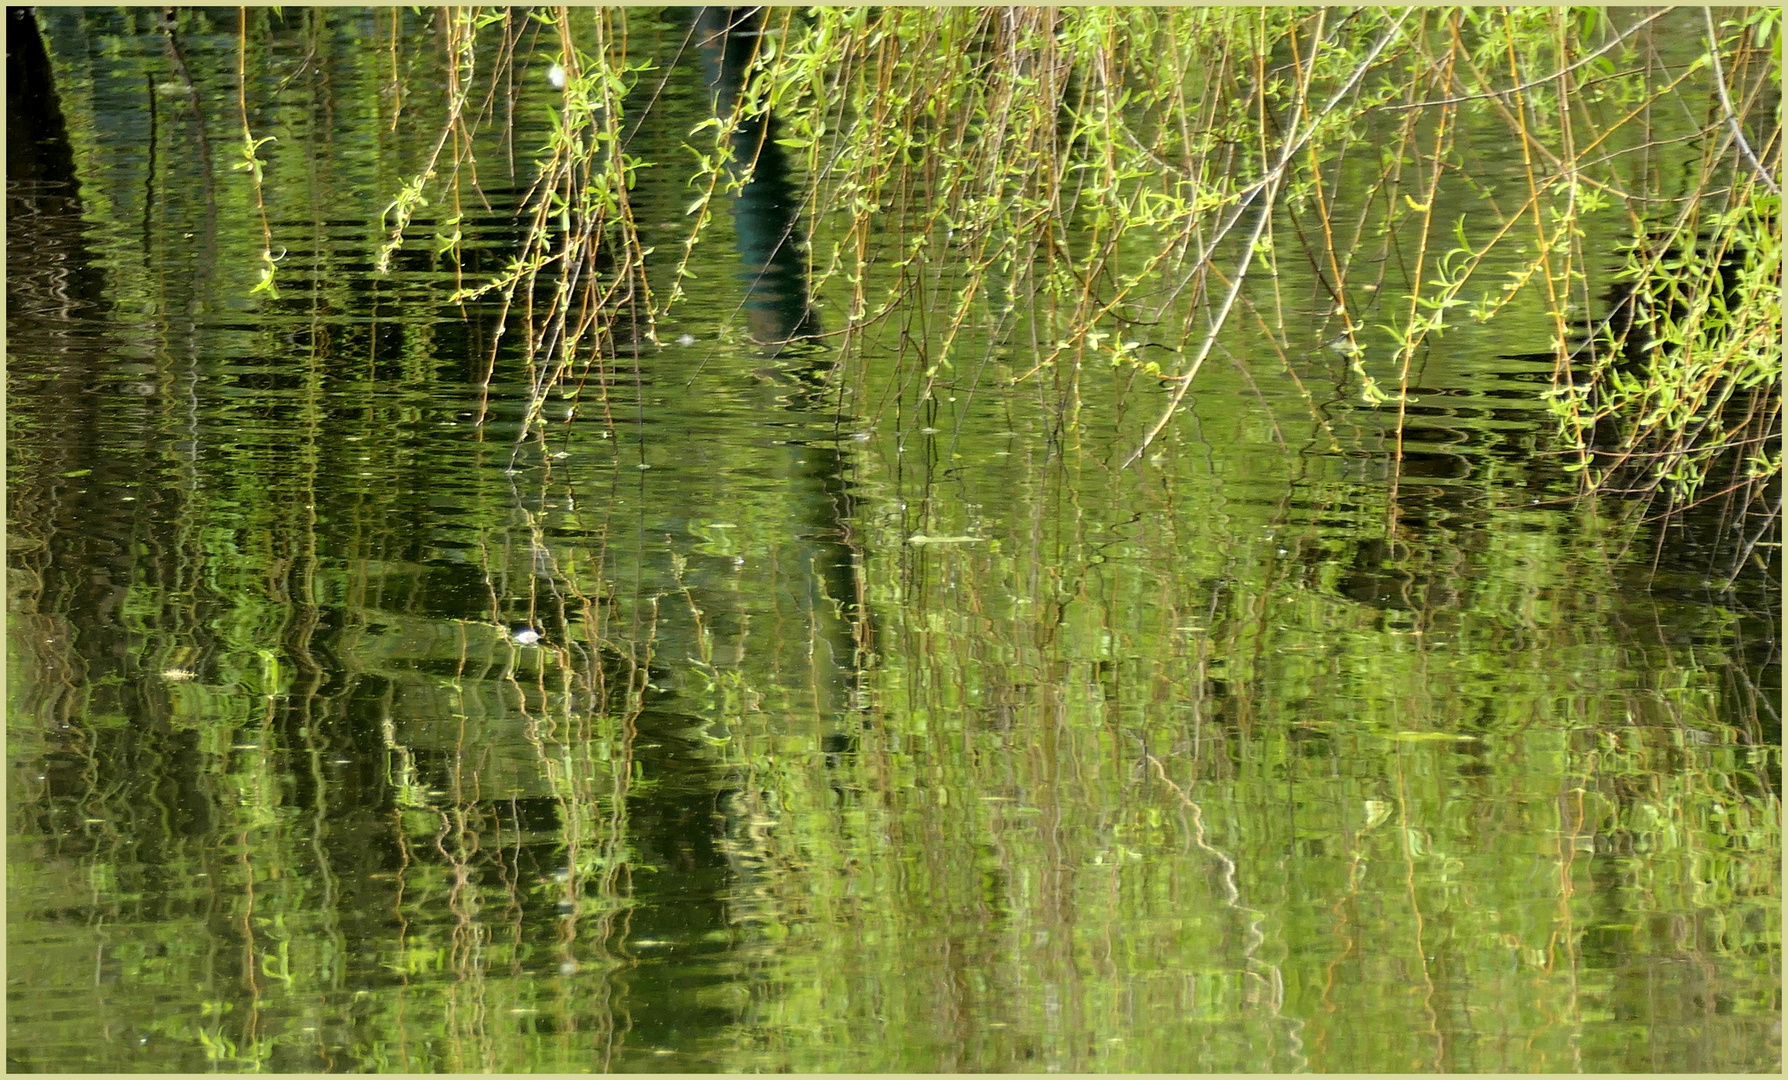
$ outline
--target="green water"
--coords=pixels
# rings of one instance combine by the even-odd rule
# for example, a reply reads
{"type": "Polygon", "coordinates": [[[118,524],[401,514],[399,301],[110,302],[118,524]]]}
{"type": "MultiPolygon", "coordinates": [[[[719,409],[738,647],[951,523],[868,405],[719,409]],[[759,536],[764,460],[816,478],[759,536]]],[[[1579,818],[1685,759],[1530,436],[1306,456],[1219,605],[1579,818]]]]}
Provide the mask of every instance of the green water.
{"type": "MultiPolygon", "coordinates": [[[[1776,1071],[1780,1061],[1781,848],[1778,599],[1759,574],[1722,591],[1694,526],[1633,533],[1544,457],[1547,326],[1537,316],[1449,334],[1413,387],[1399,459],[1394,407],[1364,403],[1305,279],[1267,281],[1302,318],[1286,361],[1241,321],[1143,461],[1118,469],[1167,399],[1155,381],[1097,359],[1021,378],[1039,356],[1025,321],[959,332],[985,376],[922,401],[928,343],[890,326],[868,331],[848,365],[831,339],[767,348],[749,330],[787,314],[740,270],[755,248],[749,206],[696,247],[693,299],[579,399],[549,402],[546,442],[516,447],[528,374],[485,308],[447,299],[503,262],[550,94],[540,60],[516,92],[515,177],[494,143],[463,206],[464,267],[432,252],[449,211],[431,206],[388,275],[374,272],[383,210],[439,134],[434,120],[392,125],[392,12],[259,19],[250,47],[281,296],[254,295],[260,227],[236,159],[235,13],[220,9],[182,30],[212,157],[149,11],[44,13],[79,194],[8,163],[8,1062],[15,1071],[1776,1071]]],[[[684,136],[709,109],[699,65],[685,64],[639,130],[637,213],[677,248],[684,136]]],[[[640,52],[674,57],[688,25],[678,13],[634,23],[640,52]]],[[[402,85],[419,112],[440,76],[421,60],[402,85]]],[[[818,214],[799,223],[825,251],[845,224],[818,214]]],[[[821,331],[844,319],[823,286],[811,298],[821,331]]],[[[918,283],[946,299],[956,284],[942,259],[918,283]]]]}

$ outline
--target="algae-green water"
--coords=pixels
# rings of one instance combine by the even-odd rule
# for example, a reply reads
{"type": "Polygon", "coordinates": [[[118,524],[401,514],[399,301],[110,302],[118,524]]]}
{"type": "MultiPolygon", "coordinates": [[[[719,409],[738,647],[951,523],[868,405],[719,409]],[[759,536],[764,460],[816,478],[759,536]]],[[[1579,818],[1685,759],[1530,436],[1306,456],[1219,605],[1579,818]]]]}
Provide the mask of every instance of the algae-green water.
{"type": "MultiPolygon", "coordinates": [[[[242,157],[233,10],[183,23],[177,65],[154,9],[41,11],[63,131],[7,143],[7,1060],[14,1071],[1344,1071],[1776,1071],[1781,1060],[1780,663],[1770,582],[1710,574],[1693,524],[1634,529],[1546,454],[1549,323],[1520,315],[1450,333],[1423,360],[1402,404],[1363,397],[1315,286],[1289,259],[1249,288],[1277,296],[1287,327],[1236,319],[1163,434],[1124,467],[1173,385],[1100,357],[1024,376],[1053,345],[1017,322],[873,324],[843,343],[844,306],[795,251],[827,251],[845,228],[765,164],[690,253],[689,299],[544,408],[542,436],[518,441],[533,386],[517,333],[496,337],[498,302],[452,298],[503,267],[552,104],[547,39],[491,109],[514,117],[458,200],[419,207],[388,272],[376,267],[394,197],[443,129],[392,118],[428,107],[442,74],[393,38],[430,33],[427,12],[258,15],[248,65],[278,292],[257,291],[262,220],[242,157]],[[982,368],[924,393],[941,338],[982,368]]],[[[632,207],[661,267],[681,250],[689,134],[714,107],[684,12],[633,18],[631,47],[669,72],[630,147],[644,161],[632,207]]],[[[948,252],[914,268],[892,244],[871,285],[954,296],[948,252]]],[[[1365,334],[1360,364],[1391,388],[1387,341],[1365,334]]],[[[1514,169],[1518,148],[1484,137],[1482,168],[1514,169]]]]}

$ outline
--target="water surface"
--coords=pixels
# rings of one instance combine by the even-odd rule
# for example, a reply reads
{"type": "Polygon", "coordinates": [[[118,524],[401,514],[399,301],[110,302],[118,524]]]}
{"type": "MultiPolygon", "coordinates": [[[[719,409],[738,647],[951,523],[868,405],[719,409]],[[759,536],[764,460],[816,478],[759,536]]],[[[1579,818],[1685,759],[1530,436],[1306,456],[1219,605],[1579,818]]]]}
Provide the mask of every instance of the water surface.
{"type": "MultiPolygon", "coordinates": [[[[425,15],[336,13],[270,22],[254,65],[281,295],[255,295],[259,225],[233,154],[235,15],[179,39],[203,100],[194,114],[148,10],[43,12],[78,184],[8,157],[8,1055],[17,1071],[1752,1071],[1780,1067],[1780,669],[1768,583],[1712,579],[1697,536],[1620,528],[1544,455],[1547,326],[1535,316],[1448,335],[1412,388],[1399,451],[1396,406],[1364,402],[1307,281],[1279,279],[1308,346],[1285,364],[1255,328],[1227,335],[1179,418],[1134,468],[1119,469],[1167,393],[1132,370],[1092,364],[1018,380],[1038,359],[1025,327],[967,326],[956,347],[986,364],[974,390],[922,396],[925,341],[872,330],[849,365],[833,341],[759,342],[842,323],[842,309],[765,239],[792,223],[824,251],[841,223],[798,212],[792,178],[761,177],[696,250],[697,294],[574,401],[551,402],[545,442],[518,444],[528,374],[485,307],[448,301],[506,259],[551,92],[540,60],[516,94],[515,175],[498,146],[461,214],[463,265],[431,250],[449,212],[431,207],[387,274],[375,271],[383,211],[436,132],[390,121],[390,34],[426,32],[425,15]]],[[[679,54],[690,17],[673,12],[634,31],[673,73],[633,146],[649,161],[635,205],[677,247],[684,136],[712,109],[716,58],[679,54]]]]}

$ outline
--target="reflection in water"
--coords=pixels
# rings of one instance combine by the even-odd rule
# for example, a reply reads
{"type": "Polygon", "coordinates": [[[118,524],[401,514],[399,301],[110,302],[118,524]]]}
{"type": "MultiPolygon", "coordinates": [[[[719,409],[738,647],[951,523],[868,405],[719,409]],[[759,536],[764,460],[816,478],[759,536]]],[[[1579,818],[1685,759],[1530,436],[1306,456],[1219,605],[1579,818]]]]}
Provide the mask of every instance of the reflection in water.
{"type": "MultiPolygon", "coordinates": [[[[1103,464],[1136,437],[1122,390],[1087,377],[1080,445],[1048,442],[1059,420],[1023,388],[930,407],[898,435],[842,408],[835,358],[817,343],[787,163],[766,117],[734,149],[757,166],[735,206],[738,251],[696,249],[699,279],[742,286],[679,315],[713,338],[747,309],[751,343],[719,340],[693,388],[687,352],[646,350],[608,389],[615,425],[553,417],[539,457],[511,455],[529,392],[517,344],[492,338],[493,310],[447,303],[463,276],[491,271],[514,240],[516,191],[487,175],[491,210],[462,207],[463,267],[413,243],[377,276],[367,248],[389,194],[388,147],[421,154],[439,132],[393,129],[385,66],[359,64],[365,42],[424,32],[425,14],[248,10],[268,74],[249,88],[280,148],[267,173],[283,295],[248,303],[259,227],[210,207],[192,116],[164,40],[128,30],[130,12],[46,12],[57,113],[9,94],[9,1065],[19,1071],[721,1071],[1762,1070],[1779,1060],[1779,664],[1768,598],[1719,596],[1615,546],[1531,448],[1545,417],[1509,348],[1460,333],[1452,370],[1414,392],[1400,468],[1386,437],[1391,411],[1332,406],[1342,454],[1292,449],[1302,395],[1213,369],[1189,423],[1147,468],[1115,475],[1103,464]],[[475,426],[491,355],[490,425],[475,426]]],[[[738,94],[758,13],[697,15],[700,62],[668,69],[662,122],[634,135],[642,158],[672,161],[690,129],[738,94]]],[[[236,13],[190,12],[180,39],[203,102],[235,108],[236,13]]],[[[911,370],[871,352],[858,408],[910,408],[911,370]]],[[[670,64],[689,20],[640,17],[631,45],[670,64]]],[[[516,146],[543,139],[550,87],[518,88],[516,146]]],[[[636,205],[680,210],[677,178],[643,171],[636,205]]]]}
{"type": "MultiPolygon", "coordinates": [[[[825,727],[818,744],[827,770],[838,770],[858,746],[863,681],[872,660],[872,635],[863,574],[864,550],[853,537],[856,504],[835,417],[831,434],[792,442],[798,456],[792,477],[802,509],[794,525],[811,553],[808,578],[816,587],[800,604],[822,628],[823,649],[812,656],[815,713],[825,727]]],[[[749,173],[733,203],[749,339],[770,347],[794,385],[783,402],[794,415],[829,416],[833,367],[820,349],[788,346],[818,331],[818,320],[809,303],[799,195],[776,130],[776,119],[767,111],[738,118],[732,140],[735,165],[749,173]]],[[[754,930],[779,924],[785,915],[772,893],[777,863],[768,831],[791,823],[774,786],[747,770],[733,779],[721,802],[725,812],[725,849],[739,880],[732,892],[733,921],[754,930]]],[[[694,26],[713,109],[724,120],[741,106],[740,95],[768,23],[764,8],[703,7],[697,11],[694,26]]],[[[834,782],[832,790],[842,799],[845,791],[834,782]]]]}
{"type": "MultiPolygon", "coordinates": [[[[819,331],[817,315],[809,304],[804,241],[800,229],[800,196],[769,111],[740,118],[733,137],[734,160],[750,172],[733,204],[751,340],[777,347],[795,384],[787,399],[790,408],[823,417],[833,410],[832,366],[816,348],[783,351],[784,347],[819,331]]],[[[861,547],[847,542],[854,516],[854,502],[838,437],[801,444],[802,476],[817,489],[806,525],[819,551],[815,565],[825,584],[824,597],[842,613],[849,637],[832,636],[834,661],[857,674],[869,641],[868,614],[862,598],[861,547]]],[[[739,94],[768,24],[766,8],[702,7],[694,19],[705,79],[718,115],[724,118],[739,106],[739,94]]]]}
{"type": "MultiPolygon", "coordinates": [[[[751,339],[765,343],[785,343],[818,332],[816,317],[809,305],[804,242],[799,229],[800,195],[778,136],[776,117],[766,109],[741,116],[734,130],[732,146],[736,166],[750,172],[734,203],[734,218],[746,292],[745,308],[751,339]]],[[[767,25],[767,9],[712,7],[698,8],[695,25],[708,89],[713,94],[716,113],[724,118],[739,107],[739,96],[767,25]]]]}

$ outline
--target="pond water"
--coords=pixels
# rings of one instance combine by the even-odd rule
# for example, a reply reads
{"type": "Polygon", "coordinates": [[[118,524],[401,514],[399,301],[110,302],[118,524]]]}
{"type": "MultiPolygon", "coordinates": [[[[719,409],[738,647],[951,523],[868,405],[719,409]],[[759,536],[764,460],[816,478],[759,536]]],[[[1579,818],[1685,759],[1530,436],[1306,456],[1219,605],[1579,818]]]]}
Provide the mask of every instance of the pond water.
{"type": "MultiPolygon", "coordinates": [[[[1038,358],[1028,327],[938,326],[986,377],[924,399],[928,342],[906,327],[867,331],[847,365],[834,338],[765,347],[797,325],[836,331],[843,309],[764,240],[792,221],[823,251],[846,223],[797,212],[789,180],[760,177],[694,251],[692,298],[578,398],[549,401],[545,443],[515,445],[528,395],[526,367],[494,334],[496,307],[448,300],[510,257],[514,209],[548,117],[547,59],[521,69],[512,146],[481,156],[483,197],[423,211],[389,274],[376,272],[382,213],[439,134],[432,121],[392,126],[394,84],[426,111],[427,70],[392,83],[392,35],[428,32],[417,13],[291,19],[250,40],[280,296],[255,295],[260,224],[238,154],[233,12],[178,38],[200,98],[189,103],[152,10],[42,12],[77,189],[56,168],[56,134],[8,140],[8,1061],[15,1071],[1748,1071],[1780,1068],[1779,595],[1765,576],[1714,577],[1695,528],[1617,529],[1543,450],[1548,325],[1519,315],[1444,338],[1412,387],[1399,449],[1396,406],[1362,401],[1308,279],[1266,280],[1309,325],[1281,331],[1307,348],[1286,358],[1239,320],[1174,421],[1132,468],[1119,468],[1167,398],[1155,381],[1098,361],[1017,380],[1038,358]],[[463,266],[433,253],[434,232],[464,235],[463,266]]],[[[713,107],[696,56],[674,64],[688,21],[676,11],[632,29],[672,74],[638,133],[637,215],[679,249],[687,134],[713,107]]],[[[915,285],[947,298],[958,285],[941,262],[915,285]]]]}

